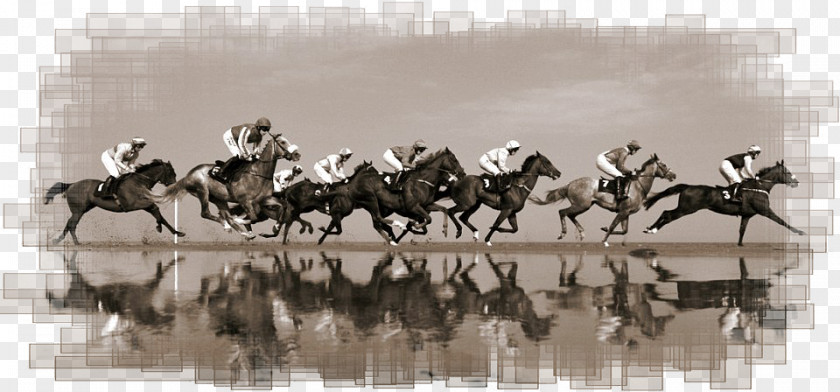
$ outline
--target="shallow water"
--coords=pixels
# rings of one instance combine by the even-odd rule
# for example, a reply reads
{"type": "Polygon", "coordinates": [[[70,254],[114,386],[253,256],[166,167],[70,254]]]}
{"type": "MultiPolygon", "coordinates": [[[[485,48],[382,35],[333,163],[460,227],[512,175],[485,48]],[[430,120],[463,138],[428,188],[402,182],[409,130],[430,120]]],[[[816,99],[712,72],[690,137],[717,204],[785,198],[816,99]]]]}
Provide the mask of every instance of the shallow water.
{"type": "Polygon", "coordinates": [[[132,378],[106,369],[125,368],[172,373],[172,377],[233,386],[262,387],[287,385],[296,380],[322,379],[326,385],[408,386],[444,379],[449,386],[482,386],[493,380],[503,388],[526,388],[568,379],[574,387],[662,388],[664,370],[685,370],[687,378],[723,387],[750,387],[752,362],[784,360],[786,313],[791,309],[784,278],[789,263],[784,256],[635,256],[585,253],[549,254],[521,253],[369,252],[296,250],[283,252],[78,252],[65,255],[67,273],[62,281],[48,285],[51,314],[72,314],[86,332],[62,342],[63,347],[84,347],[84,360],[34,351],[35,361],[55,360],[57,379],[111,379],[132,378]],[[107,370],[97,377],[77,370],[96,367],[107,370]]]}

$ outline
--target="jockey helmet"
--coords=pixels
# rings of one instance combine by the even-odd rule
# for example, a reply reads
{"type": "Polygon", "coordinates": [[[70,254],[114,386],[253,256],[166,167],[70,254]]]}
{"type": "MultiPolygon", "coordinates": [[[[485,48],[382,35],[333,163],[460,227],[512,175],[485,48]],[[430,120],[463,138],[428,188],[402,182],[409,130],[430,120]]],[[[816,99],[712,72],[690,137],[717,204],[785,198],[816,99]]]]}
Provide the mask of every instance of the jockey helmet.
{"type": "Polygon", "coordinates": [[[131,144],[134,146],[144,146],[147,144],[145,140],[143,138],[139,137],[135,137],[131,139],[131,144]]]}
{"type": "Polygon", "coordinates": [[[627,142],[627,147],[631,149],[637,150],[641,149],[641,147],[638,141],[634,140],[631,140],[627,142]]]}
{"type": "Polygon", "coordinates": [[[293,144],[289,146],[287,150],[289,154],[290,153],[293,153],[299,150],[298,146],[295,144],[293,144]]]}
{"type": "Polygon", "coordinates": [[[345,147],[346,148],[342,148],[339,152],[339,155],[347,157],[350,157],[353,153],[350,149],[345,147]]]}
{"type": "Polygon", "coordinates": [[[256,122],[255,124],[257,129],[261,131],[263,131],[261,130],[269,131],[271,127],[271,123],[268,119],[264,117],[260,117],[256,122]]]}
{"type": "Polygon", "coordinates": [[[419,149],[423,150],[427,149],[427,147],[425,141],[421,139],[419,139],[414,143],[413,148],[415,149],[419,149]]]}
{"type": "Polygon", "coordinates": [[[518,141],[514,140],[509,140],[511,141],[508,141],[505,147],[509,150],[515,150],[520,148],[520,145],[518,141]]]}
{"type": "Polygon", "coordinates": [[[747,151],[748,153],[757,155],[758,154],[761,152],[761,148],[757,145],[751,145],[748,149],[747,151]]]}
{"type": "Polygon", "coordinates": [[[301,166],[300,165],[297,165],[293,166],[292,172],[296,175],[302,173],[303,170],[301,166]]]}

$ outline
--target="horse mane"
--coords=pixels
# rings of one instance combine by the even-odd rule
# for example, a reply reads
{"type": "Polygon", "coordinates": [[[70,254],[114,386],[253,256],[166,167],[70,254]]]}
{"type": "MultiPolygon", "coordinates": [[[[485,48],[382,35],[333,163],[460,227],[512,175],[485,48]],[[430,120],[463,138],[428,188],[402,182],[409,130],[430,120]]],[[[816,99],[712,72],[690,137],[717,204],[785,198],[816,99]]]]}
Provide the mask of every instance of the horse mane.
{"type": "Polygon", "coordinates": [[[370,162],[363,161],[363,162],[357,165],[354,169],[353,174],[348,177],[348,179],[352,179],[363,171],[368,167],[373,167],[372,163],[370,162]]]}
{"type": "Polygon", "coordinates": [[[137,167],[137,172],[143,172],[154,167],[156,167],[165,164],[164,160],[158,159],[153,159],[150,163],[146,164],[142,164],[137,167]]]}
{"type": "Polygon", "coordinates": [[[780,166],[782,165],[775,165],[771,166],[765,167],[759,170],[756,174],[756,176],[760,178],[775,168],[780,166]]]}
{"type": "Polygon", "coordinates": [[[426,168],[430,164],[438,158],[446,153],[448,149],[444,148],[428,155],[422,159],[417,161],[415,166],[415,170],[421,170],[426,168]]]}
{"type": "Polygon", "coordinates": [[[532,154],[526,158],[522,164],[521,171],[524,172],[531,166],[536,159],[538,159],[538,154],[532,154]]]}
{"type": "Polygon", "coordinates": [[[658,159],[658,157],[652,156],[644,162],[639,170],[639,172],[643,172],[646,168],[646,167],[654,162],[658,159]]]}

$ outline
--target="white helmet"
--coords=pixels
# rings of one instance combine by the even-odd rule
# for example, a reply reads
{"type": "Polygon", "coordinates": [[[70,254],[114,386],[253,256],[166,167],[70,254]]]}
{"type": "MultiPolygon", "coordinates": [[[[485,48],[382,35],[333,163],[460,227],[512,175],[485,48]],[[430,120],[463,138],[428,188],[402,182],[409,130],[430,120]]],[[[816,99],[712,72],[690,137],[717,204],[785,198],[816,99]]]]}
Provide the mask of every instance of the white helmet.
{"type": "Polygon", "coordinates": [[[131,144],[133,145],[144,146],[147,144],[145,140],[143,138],[139,137],[135,137],[131,139],[131,144]]]}
{"type": "Polygon", "coordinates": [[[287,150],[289,153],[293,153],[297,151],[298,151],[299,147],[295,144],[293,144],[289,146],[287,150]]]}
{"type": "Polygon", "coordinates": [[[345,156],[349,156],[353,154],[353,153],[350,149],[345,147],[346,148],[342,148],[339,152],[339,155],[345,156]]]}
{"type": "Polygon", "coordinates": [[[301,165],[294,165],[292,169],[293,173],[302,173],[303,170],[301,165]]]}
{"type": "Polygon", "coordinates": [[[761,148],[757,145],[752,145],[748,148],[747,152],[750,153],[759,153],[761,152],[761,148]]]}
{"type": "Polygon", "coordinates": [[[520,148],[520,143],[515,140],[509,140],[506,145],[506,149],[511,150],[520,148]]]}

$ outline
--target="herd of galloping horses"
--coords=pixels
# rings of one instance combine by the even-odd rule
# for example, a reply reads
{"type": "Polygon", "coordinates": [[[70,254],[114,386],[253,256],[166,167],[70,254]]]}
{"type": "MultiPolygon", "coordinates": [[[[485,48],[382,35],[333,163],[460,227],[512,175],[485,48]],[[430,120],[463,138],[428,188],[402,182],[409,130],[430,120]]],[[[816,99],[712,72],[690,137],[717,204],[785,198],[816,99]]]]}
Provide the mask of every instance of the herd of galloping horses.
{"type": "Polygon", "coordinates": [[[537,152],[524,160],[521,169],[513,172],[510,188],[497,192],[485,190],[483,176],[467,175],[453,152],[446,147],[427,156],[406,174],[405,186],[396,192],[385,182],[383,174],[366,161],[358,165],[345,182],[333,184],[328,193],[316,194],[323,186],[307,179],[294,183],[280,193],[273,193],[272,177],[279,159],[298,161],[301,153],[288,151],[285,139],[275,136],[259,159],[249,163],[232,176],[227,185],[208,175],[214,164],[202,164],[191,170],[179,181],[171,164],[158,159],[138,168],[136,172],[125,176],[113,199],[96,197],[94,193],[101,180],[89,179],[71,183],[58,182],[47,190],[44,201],[49,204],[57,195],[64,194],[72,214],[55,243],[60,243],[69,232],[75,244],[79,244],[75,231],[83,214],[96,207],[115,212],[145,210],[155,217],[159,233],[164,225],[174,235],[185,236],[162,217],[157,204],[172,202],[190,193],[201,203],[201,216],[235,230],[250,240],[255,238],[250,225],[269,219],[276,221],[272,233],[262,237],[277,237],[283,228],[283,244],[287,242],[291,223],[298,222],[301,226],[300,233],[314,233],[312,225],[301,218],[301,214],[317,211],[330,216],[330,221],[318,241],[319,245],[329,236],[342,234],[342,220],[356,209],[365,209],[370,215],[373,227],[385,242],[395,246],[407,233],[426,234],[432,219],[430,213],[436,211],[444,212],[444,234],[450,217],[456,228],[456,239],[462,234],[461,222],[472,231],[474,240],[480,239],[479,231],[468,219],[484,204],[500,213],[483,239],[489,247],[494,232],[513,233],[518,231],[517,213],[523,209],[527,200],[542,205],[568,200],[571,205],[558,211],[562,226],[561,239],[567,234],[566,217],[576,226],[578,239],[582,241],[586,233],[576,218],[595,204],[617,214],[610,225],[602,228],[606,233],[602,241],[606,247],[611,234],[627,234],[630,215],[668,196],[679,195],[677,208],[662,213],[658,220],[644,231],[652,234],[676,219],[703,209],[708,209],[717,213],[741,217],[738,245],[742,245],[747,224],[754,215],[763,215],[801,236],[806,233],[791,226],[771,210],[768,193],[778,183],[796,188],[798,181],[781,161],[760,170],[755,179],[744,182],[742,199],[738,204],[726,199],[722,187],[679,184],[654,194],[650,193],[656,178],[673,181],[677,176],[655,153],[650,156],[632,178],[625,200],[617,200],[614,192],[599,190],[599,178],[581,177],[547,193],[544,200],[531,194],[540,176],[558,179],[561,173],[547,157],[537,152]],[[151,191],[158,182],[167,187],[161,195],[151,191]],[[407,224],[387,218],[394,214],[410,219],[407,224]],[[447,198],[456,204],[448,208],[437,203],[447,198]],[[218,208],[218,215],[213,215],[209,208],[210,202],[218,208]],[[396,235],[391,226],[402,228],[402,234],[396,235]],[[511,227],[501,227],[506,219],[511,227]]]}

